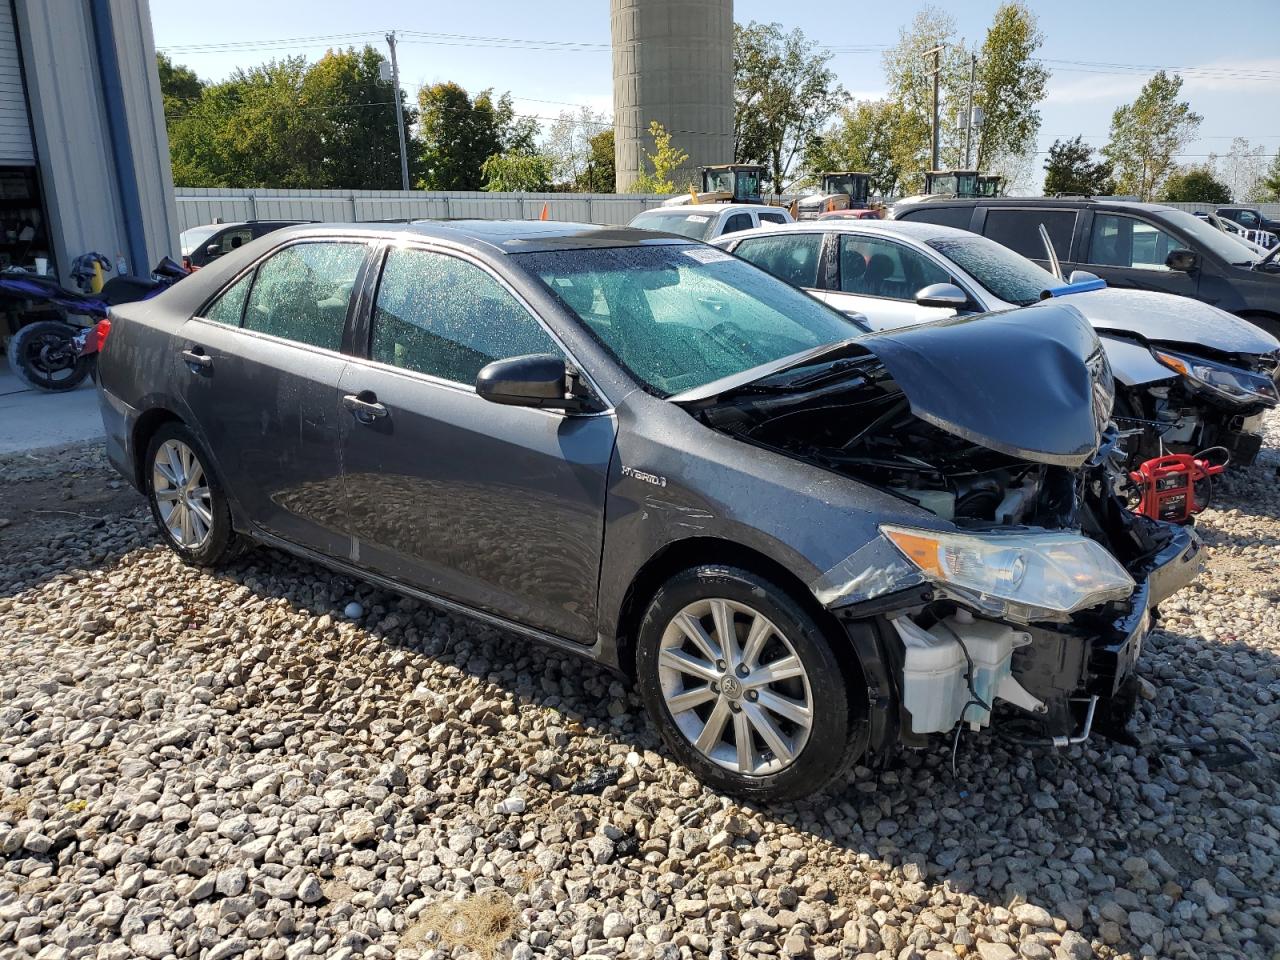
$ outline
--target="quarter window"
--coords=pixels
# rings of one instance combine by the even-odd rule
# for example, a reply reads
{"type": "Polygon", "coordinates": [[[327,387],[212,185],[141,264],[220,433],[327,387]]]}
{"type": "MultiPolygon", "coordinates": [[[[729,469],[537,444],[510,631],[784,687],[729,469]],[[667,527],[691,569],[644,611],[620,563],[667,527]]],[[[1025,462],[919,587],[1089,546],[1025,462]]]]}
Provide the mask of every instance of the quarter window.
{"type": "Polygon", "coordinates": [[[759,220],[763,223],[785,224],[789,221],[786,216],[780,213],[762,212],[758,214],[759,220]]]}
{"type": "Polygon", "coordinates": [[[340,349],[344,324],[355,281],[366,254],[365,244],[323,242],[297,244],[284,249],[260,264],[244,314],[244,327],[300,343],[336,351],[340,349]]]}
{"type": "Polygon", "coordinates": [[[1090,264],[1152,270],[1168,270],[1165,261],[1169,253],[1184,246],[1181,242],[1148,222],[1125,216],[1095,213],[1090,242],[1090,264]]]}
{"type": "Polygon", "coordinates": [[[372,330],[372,358],[379,362],[469,385],[473,384],[481,368],[496,360],[532,354],[563,353],[534,317],[498,281],[477,266],[453,256],[422,250],[400,248],[389,251],[378,290],[372,330]]]}
{"type": "Polygon", "coordinates": [[[751,238],[741,241],[735,249],[736,254],[777,277],[797,287],[818,287],[818,269],[823,234],[815,232],[751,238]]]}
{"type": "Polygon", "coordinates": [[[839,252],[840,274],[840,289],[848,293],[902,300],[913,300],[920,289],[931,284],[952,282],[949,273],[918,252],[892,242],[865,236],[841,235],[839,252]]]}
{"type": "Polygon", "coordinates": [[[246,301],[253,278],[252,271],[223,291],[204,314],[205,319],[232,326],[240,326],[246,301]]]}

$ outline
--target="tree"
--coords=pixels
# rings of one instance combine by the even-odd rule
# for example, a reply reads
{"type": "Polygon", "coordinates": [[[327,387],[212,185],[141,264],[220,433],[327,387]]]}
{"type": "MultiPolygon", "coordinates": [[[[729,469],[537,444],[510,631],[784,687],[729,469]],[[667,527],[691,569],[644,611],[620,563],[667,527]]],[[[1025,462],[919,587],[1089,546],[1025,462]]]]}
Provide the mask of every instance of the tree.
{"type": "Polygon", "coordinates": [[[1272,201],[1280,201],[1280,154],[1278,152],[1271,165],[1263,176],[1258,190],[1259,202],[1272,201]]]}
{"type": "Polygon", "coordinates": [[[898,189],[902,175],[899,163],[904,151],[899,147],[897,139],[909,125],[900,105],[893,100],[860,100],[842,109],[834,125],[811,143],[805,154],[805,166],[814,178],[822,172],[848,170],[867,171],[870,175],[870,192],[886,198],[894,196],[898,189]]]}
{"type": "Polygon", "coordinates": [[[1202,202],[1208,204],[1223,204],[1230,203],[1232,199],[1230,188],[1215,177],[1213,171],[1207,166],[1191,166],[1178,171],[1168,177],[1164,184],[1161,198],[1166,201],[1185,202],[1202,202]]]}
{"type": "Polygon", "coordinates": [[[939,134],[941,166],[959,167],[963,164],[964,138],[960,123],[967,102],[969,56],[957,39],[955,20],[937,7],[924,7],[909,25],[900,29],[898,42],[882,55],[888,99],[894,104],[900,119],[892,139],[893,159],[902,191],[907,194],[923,189],[924,173],[931,165],[932,71],[935,57],[927,52],[941,46],[939,83],[940,115],[939,134]]]}
{"type": "Polygon", "coordinates": [[[658,121],[651,121],[649,131],[655,143],[655,153],[645,153],[646,158],[653,168],[653,173],[642,170],[632,183],[632,193],[671,194],[678,190],[673,177],[688,159],[688,153],[672,145],[672,137],[658,121]]]}
{"type": "Polygon", "coordinates": [[[183,65],[175,65],[165,53],[158,53],[156,59],[166,123],[172,122],[199,100],[205,85],[193,70],[183,65]]]}
{"type": "MultiPolygon", "coordinates": [[[[543,149],[554,160],[554,181],[560,189],[587,192],[603,192],[594,188],[600,185],[599,171],[604,156],[595,144],[603,145],[605,141],[598,139],[605,134],[608,139],[608,170],[610,177],[614,168],[612,122],[607,115],[584,106],[576,112],[562,111],[547,133],[543,149]]],[[[611,180],[607,190],[612,193],[613,187],[611,180]]]]}
{"type": "MultiPolygon", "coordinates": [[[[236,72],[220,83],[203,84],[189,70],[158,60],[165,100],[174,182],[178,186],[392,188],[400,186],[399,146],[392,88],[378,80],[382,55],[369,47],[328,52],[313,65],[299,56],[236,72]]],[[[415,111],[408,109],[405,122],[413,123],[415,111]]]]}
{"type": "Polygon", "coordinates": [[[1175,156],[1195,137],[1202,119],[1187,102],[1178,100],[1183,81],[1180,76],[1160,70],[1146,83],[1135,101],[1114,111],[1111,126],[1110,141],[1102,152],[1114,167],[1119,192],[1136,195],[1145,202],[1158,195],[1165,181],[1176,169],[1175,156]]]}
{"type": "Polygon", "coordinates": [[[419,93],[419,130],[416,137],[421,153],[421,175],[418,182],[419,188],[433,190],[478,190],[484,187],[483,164],[492,156],[509,152],[527,154],[536,152],[535,141],[538,129],[536,120],[516,116],[509,92],[495,99],[491,88],[481,91],[473,98],[457,83],[445,82],[422,88],[419,93]]]}
{"type": "Polygon", "coordinates": [[[615,136],[613,128],[609,127],[600,131],[589,138],[589,157],[587,167],[581,182],[582,192],[601,193],[614,193],[616,188],[615,151],[615,136]]]}
{"type": "Polygon", "coordinates": [[[1036,106],[1044,97],[1049,74],[1034,54],[1044,42],[1035,15],[1019,0],[1003,3],[997,10],[978,56],[974,104],[983,111],[982,122],[975,127],[976,149],[974,167],[985,170],[996,157],[1024,155],[1033,149],[1040,126],[1040,115],[1036,106]]]}
{"type": "Polygon", "coordinates": [[[550,190],[555,163],[552,157],[545,153],[535,152],[530,153],[511,151],[506,153],[491,155],[482,166],[482,173],[485,179],[484,187],[485,191],[506,192],[541,192],[550,190]]]}
{"type": "Polygon", "coordinates": [[[1246,138],[1237,137],[1232,140],[1231,148],[1226,156],[1218,159],[1217,173],[1230,190],[1233,199],[1250,202],[1262,202],[1265,191],[1263,181],[1266,174],[1266,149],[1262,144],[1254,148],[1246,138]]]}
{"type": "Polygon", "coordinates": [[[734,26],[735,136],[735,159],[739,162],[761,163],[767,167],[766,177],[776,192],[781,192],[792,180],[792,169],[846,96],[828,65],[832,55],[816,45],[797,29],[785,34],[779,24],[752,23],[734,26]]]}
{"type": "Polygon", "coordinates": [[[1115,192],[1111,165],[1104,160],[1093,160],[1094,150],[1078,135],[1070,140],[1055,140],[1048,152],[1048,158],[1045,164],[1044,194],[1049,195],[1066,194],[1091,195],[1105,195],[1115,192]]]}

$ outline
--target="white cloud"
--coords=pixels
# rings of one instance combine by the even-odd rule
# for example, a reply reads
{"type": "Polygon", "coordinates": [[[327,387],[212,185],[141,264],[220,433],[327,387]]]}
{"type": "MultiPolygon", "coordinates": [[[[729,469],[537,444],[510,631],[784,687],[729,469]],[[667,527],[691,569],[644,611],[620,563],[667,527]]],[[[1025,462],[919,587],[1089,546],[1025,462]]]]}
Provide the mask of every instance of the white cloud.
{"type": "MultiPolygon", "coordinates": [[[[1187,97],[1207,93],[1234,92],[1270,92],[1280,80],[1280,59],[1261,58],[1250,60],[1223,60],[1194,65],[1181,72],[1184,82],[1182,93],[1187,97]]],[[[1066,67],[1055,68],[1050,64],[1053,75],[1050,79],[1045,102],[1049,104],[1064,104],[1108,99],[1117,104],[1132,100],[1154,72],[1127,71],[1112,73],[1077,72],[1066,67]]]]}

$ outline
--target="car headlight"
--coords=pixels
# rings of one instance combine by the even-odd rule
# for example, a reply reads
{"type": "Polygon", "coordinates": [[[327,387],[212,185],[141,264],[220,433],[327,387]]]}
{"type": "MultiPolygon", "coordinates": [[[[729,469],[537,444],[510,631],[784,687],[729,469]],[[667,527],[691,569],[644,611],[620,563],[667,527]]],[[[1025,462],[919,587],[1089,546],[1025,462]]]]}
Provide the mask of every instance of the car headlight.
{"type": "Polygon", "coordinates": [[[1065,619],[1074,612],[1131,596],[1136,584],[1130,575],[1102,545],[1081,535],[1063,532],[1033,532],[974,534],[882,525],[881,532],[925,577],[947,592],[997,617],[1022,622],[1065,619]]]}
{"type": "Polygon", "coordinates": [[[1192,381],[1197,385],[1235,402],[1264,402],[1274,407],[1280,399],[1274,382],[1269,375],[1254,372],[1189,355],[1174,353],[1153,348],[1152,353],[1160,363],[1192,381]]]}

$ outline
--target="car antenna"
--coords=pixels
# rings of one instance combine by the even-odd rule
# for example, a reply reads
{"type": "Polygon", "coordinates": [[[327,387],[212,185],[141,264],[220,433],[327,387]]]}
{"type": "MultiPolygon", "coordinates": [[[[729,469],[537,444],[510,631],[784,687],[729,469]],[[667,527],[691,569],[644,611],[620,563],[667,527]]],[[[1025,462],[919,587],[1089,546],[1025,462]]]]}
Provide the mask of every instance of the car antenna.
{"type": "Polygon", "coordinates": [[[1044,224],[1040,223],[1038,226],[1039,233],[1046,250],[1047,256],[1052,268],[1052,272],[1059,281],[1064,280],[1060,263],[1053,245],[1047,230],[1044,224]]]}

